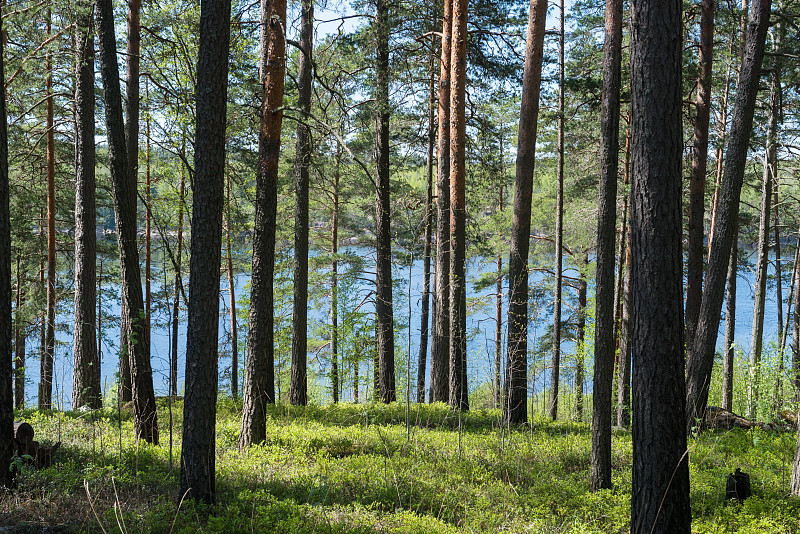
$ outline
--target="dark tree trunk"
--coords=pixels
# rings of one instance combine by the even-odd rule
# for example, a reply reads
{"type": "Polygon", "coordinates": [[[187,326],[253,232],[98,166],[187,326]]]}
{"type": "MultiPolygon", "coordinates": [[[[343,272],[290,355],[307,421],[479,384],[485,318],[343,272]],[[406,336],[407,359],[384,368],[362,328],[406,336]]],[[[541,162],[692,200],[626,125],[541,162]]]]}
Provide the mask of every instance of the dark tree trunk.
{"type": "Polygon", "coordinates": [[[791,482],[791,491],[792,495],[796,496],[800,496],[800,429],[798,429],[798,433],[794,458],[791,482]]]}
{"type": "MultiPolygon", "coordinates": [[[[140,18],[141,0],[132,0],[128,5],[126,63],[126,89],[125,112],[127,119],[125,125],[125,136],[128,167],[128,187],[135,193],[138,189],[138,154],[139,118],[140,90],[139,83],[140,65],[140,18]]],[[[131,359],[134,353],[129,346],[130,323],[124,317],[129,315],[128,304],[123,290],[121,313],[123,317],[121,321],[121,330],[120,355],[127,360],[120,364],[121,402],[131,401],[133,388],[131,375],[132,371],[131,359]]],[[[148,316],[146,330],[148,334],[147,341],[149,356],[149,318],[148,316]]],[[[137,199],[134,195],[134,209],[136,209],[137,199]]],[[[134,226],[134,233],[138,234],[136,226],[134,226]]],[[[122,284],[126,283],[123,279],[122,284]]]]}
{"type": "Polygon", "coordinates": [[[564,154],[564,27],[565,12],[564,0],[560,1],[559,53],[558,66],[558,129],[557,170],[556,220],[555,241],[555,269],[553,340],[553,346],[549,411],[548,415],[551,420],[556,420],[558,416],[559,381],[561,361],[561,327],[562,297],[563,275],[562,271],[563,263],[563,216],[564,154]]]}
{"type": "Polygon", "coordinates": [[[527,421],[527,341],[528,319],[528,263],[533,175],[534,171],[544,34],[547,5],[546,0],[530,0],[519,130],[509,262],[509,295],[507,355],[504,415],[508,423],[522,423],[527,421]]]}
{"type": "Polygon", "coordinates": [[[123,298],[127,301],[127,320],[130,328],[132,398],[134,403],[134,427],[137,438],[158,444],[158,428],[148,344],[146,340],[146,327],[143,319],[144,309],[136,232],[136,190],[130,188],[127,157],[116,51],[116,41],[114,33],[113,9],[111,0],[97,0],[98,36],[100,52],[100,67],[103,83],[113,200],[121,270],[123,298]]]}
{"type": "Polygon", "coordinates": [[[237,399],[239,395],[238,386],[238,338],[236,312],[236,303],[232,256],[231,220],[230,205],[231,201],[230,182],[231,178],[228,176],[226,182],[226,194],[227,198],[226,203],[225,221],[226,239],[226,264],[229,292],[229,308],[231,335],[231,380],[230,385],[232,398],[237,399]]]}
{"type": "Polygon", "coordinates": [[[450,260],[450,393],[449,397],[450,405],[461,410],[468,410],[469,406],[466,366],[466,286],[465,255],[466,249],[465,156],[466,52],[468,5],[467,0],[454,0],[452,18],[450,114],[450,224],[451,249],[450,260]]]}
{"type": "Polygon", "coordinates": [[[333,190],[333,211],[331,225],[331,252],[334,258],[331,264],[331,361],[331,385],[333,404],[338,403],[341,384],[339,373],[339,352],[338,343],[339,339],[338,308],[338,263],[337,256],[339,252],[339,238],[338,234],[339,220],[339,192],[340,176],[341,148],[337,146],[333,190]]]}
{"type": "Polygon", "coordinates": [[[630,428],[631,418],[631,388],[630,384],[631,372],[631,351],[632,329],[631,310],[632,306],[631,293],[631,256],[630,241],[628,238],[625,250],[625,270],[623,286],[622,308],[620,334],[619,364],[618,371],[618,386],[617,425],[626,428],[630,428]]]}
{"type": "Polygon", "coordinates": [[[617,177],[618,169],[622,20],[622,0],[607,0],[605,16],[606,24],[603,71],[604,85],[602,96],[601,119],[601,173],[598,197],[597,264],[596,285],[596,309],[592,433],[592,450],[590,483],[593,491],[611,487],[611,438],[612,388],[615,354],[614,327],[614,258],[616,214],[617,177]]]}
{"type": "Polygon", "coordinates": [[[587,272],[589,264],[588,252],[583,258],[579,281],[578,294],[577,337],[576,361],[575,374],[575,389],[576,417],[578,421],[583,421],[583,398],[584,382],[585,334],[588,286],[587,277],[587,272]]]}
{"type": "Polygon", "coordinates": [[[75,142],[76,195],[75,204],[75,299],[74,362],[72,398],[73,410],[85,405],[95,409],[102,408],[101,374],[95,327],[96,319],[96,232],[95,183],[95,93],[93,4],[87,0],[74,4],[78,14],[78,20],[75,39],[76,45],[75,142]]]}
{"type": "Polygon", "coordinates": [[[391,264],[390,205],[389,130],[390,107],[389,96],[389,6],[387,0],[377,0],[375,25],[376,37],[376,134],[377,195],[376,202],[376,332],[380,382],[379,386],[380,401],[387,403],[396,401],[391,264]]]}
{"type": "MultiPolygon", "coordinates": [[[[8,488],[13,487],[13,473],[8,467],[11,463],[14,445],[12,375],[12,344],[11,331],[12,325],[11,302],[11,233],[7,137],[5,80],[2,61],[4,44],[4,39],[0,39],[0,83],[0,110],[0,256],[1,260],[0,265],[0,463],[3,467],[0,476],[0,484],[8,488]]],[[[0,34],[2,34],[2,26],[0,22],[0,34]]]]}
{"type": "MultiPolygon", "coordinates": [[[[311,155],[311,135],[308,126],[299,122],[297,128],[296,155],[294,174],[295,199],[294,218],[294,255],[292,349],[291,378],[289,396],[291,404],[305,406],[307,402],[307,383],[308,259],[309,213],[309,171],[311,155]]],[[[301,52],[298,79],[298,108],[307,115],[310,111],[312,83],[312,65],[311,58],[313,43],[314,0],[302,0],[301,30],[300,39],[301,52]]]]}
{"type": "Polygon", "coordinates": [[[793,309],[791,312],[793,315],[793,326],[791,350],[792,352],[792,383],[795,393],[795,401],[800,397],[800,267],[796,263],[795,268],[795,278],[793,294],[793,309]]]}
{"type": "Polygon", "coordinates": [[[431,362],[431,389],[430,402],[449,402],[449,342],[450,246],[450,198],[449,183],[450,159],[450,81],[452,14],[453,0],[443,0],[443,27],[442,32],[438,108],[438,170],[436,180],[437,205],[435,295],[433,307],[431,362]]]}
{"type": "Polygon", "coordinates": [[[134,427],[137,438],[158,444],[158,429],[151,367],[149,357],[149,345],[146,341],[146,323],[143,319],[144,309],[136,232],[136,190],[130,187],[122,108],[114,30],[113,9],[111,0],[97,0],[98,34],[100,54],[100,67],[103,83],[113,200],[122,280],[122,294],[128,305],[126,320],[130,328],[132,400],[134,404],[134,427]]]}
{"type": "MultiPolygon", "coordinates": [[[[52,409],[52,385],[55,343],[56,272],[55,219],[55,160],[53,96],[52,87],[52,58],[51,53],[48,49],[45,62],[46,78],[46,163],[47,185],[47,295],[45,341],[40,377],[39,409],[52,409]]],[[[49,37],[51,31],[51,13],[49,7],[47,13],[46,32],[49,37]]]]}
{"type": "Polygon", "coordinates": [[[690,203],[688,228],[686,309],[686,342],[691,344],[693,339],[702,297],[703,269],[704,212],[705,205],[706,173],[708,155],[708,141],[713,52],[714,16],[715,5],[713,0],[701,0],[701,9],[698,88],[695,106],[696,110],[690,183],[690,203]]]}
{"type": "Polygon", "coordinates": [[[774,215],[775,257],[775,268],[776,290],[778,338],[778,355],[777,376],[774,382],[772,405],[772,414],[777,415],[782,404],[782,396],[784,376],[784,354],[783,297],[781,262],[780,229],[778,190],[779,183],[778,173],[777,150],[776,153],[776,159],[771,162],[774,181],[773,193],[774,197],[773,207],[774,215]]]}
{"type": "Polygon", "coordinates": [[[689,534],[691,525],[688,459],[683,415],[685,411],[684,342],[682,275],[681,166],[682,144],[681,111],[681,63],[682,41],[681,3],[677,1],[633,0],[631,12],[631,103],[632,174],[631,233],[633,324],[633,459],[631,517],[631,533],[689,534]]]}
{"type": "Polygon", "coordinates": [[[170,386],[170,394],[177,397],[177,388],[178,346],[179,314],[180,310],[180,298],[182,287],[182,276],[181,272],[183,237],[183,214],[185,207],[185,186],[184,169],[181,168],[180,182],[179,187],[177,240],[177,248],[175,270],[175,290],[173,306],[172,339],[170,386]]]}
{"type": "Polygon", "coordinates": [[[763,333],[767,286],[770,240],[770,225],[773,190],[775,179],[773,162],[777,159],[776,139],[778,95],[776,78],[772,77],[770,107],[768,121],[764,164],[763,169],[762,192],[760,207],[759,238],[757,252],[755,289],[753,319],[751,335],[751,342],[748,390],[748,417],[754,420],[757,416],[757,408],[759,396],[759,384],[761,360],[763,344],[763,333]]]}
{"type": "Polygon", "coordinates": [[[25,369],[26,343],[25,326],[22,315],[22,308],[24,304],[24,295],[22,291],[21,257],[18,251],[17,256],[16,291],[16,302],[14,322],[14,347],[15,351],[14,372],[14,408],[19,409],[23,409],[25,405],[25,369]]]}
{"type": "Polygon", "coordinates": [[[196,123],[191,244],[190,276],[187,336],[186,379],[180,482],[180,494],[210,503],[215,502],[215,432],[218,377],[218,349],[219,297],[224,184],[227,87],[231,0],[203,0],[201,4],[196,96],[196,123]]]}
{"type": "Polygon", "coordinates": [[[420,340],[418,356],[417,379],[417,403],[425,403],[425,378],[426,374],[430,316],[431,272],[431,254],[434,217],[433,197],[434,173],[434,151],[436,127],[435,122],[436,97],[435,86],[435,35],[431,36],[431,54],[429,60],[429,104],[427,157],[426,176],[427,182],[425,212],[425,229],[423,259],[423,286],[422,305],[420,323],[420,340]]]}
{"type": "Polygon", "coordinates": [[[700,313],[694,339],[687,357],[687,403],[686,430],[691,429],[696,419],[702,419],[707,402],[725,283],[736,221],[758,86],[771,4],[770,0],[754,0],[751,11],[737,93],[735,99],[733,116],[723,178],[718,195],[718,209],[715,233],[709,258],[700,313]]]}
{"type": "MultiPolygon", "coordinates": [[[[726,313],[724,341],[722,385],[722,407],[727,410],[732,411],[733,393],[733,379],[735,350],[736,296],[738,257],[738,221],[735,225],[730,253],[726,289],[726,313]]],[[[738,208],[734,216],[738,219],[738,208]]]]}

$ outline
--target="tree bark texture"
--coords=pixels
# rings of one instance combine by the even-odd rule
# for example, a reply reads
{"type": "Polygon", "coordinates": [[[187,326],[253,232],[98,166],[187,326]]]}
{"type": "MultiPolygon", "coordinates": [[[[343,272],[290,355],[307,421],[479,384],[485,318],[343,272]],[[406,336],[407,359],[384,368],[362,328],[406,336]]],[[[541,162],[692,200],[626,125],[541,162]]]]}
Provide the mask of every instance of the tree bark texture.
{"type": "Polygon", "coordinates": [[[735,102],[723,176],[719,192],[715,235],[711,245],[700,312],[694,339],[687,357],[687,403],[686,430],[691,429],[696,419],[702,419],[707,402],[724,290],[736,222],[757,93],[771,4],[770,0],[754,0],[750,12],[740,76],[735,102]]]}
{"type": "Polygon", "coordinates": [[[685,404],[683,299],[682,284],[681,159],[682,150],[681,93],[682,10],[680,1],[634,0],[631,11],[631,107],[632,170],[633,182],[631,213],[632,292],[633,310],[633,415],[632,422],[633,456],[631,522],[631,533],[689,534],[691,525],[688,460],[684,422],[685,404]]]}
{"type": "Polygon", "coordinates": [[[564,168],[564,28],[565,11],[564,0],[560,1],[559,53],[558,66],[558,118],[557,179],[555,247],[555,269],[553,343],[549,413],[550,420],[556,420],[558,416],[559,382],[561,362],[561,314],[562,310],[563,262],[564,168]]]}
{"type": "Polygon", "coordinates": [[[631,256],[630,241],[628,238],[625,250],[625,271],[623,285],[622,307],[620,333],[618,379],[617,425],[629,429],[631,422],[631,349],[632,329],[631,310],[632,306],[631,291],[631,256]]]}
{"type": "MultiPolygon", "coordinates": [[[[305,406],[307,402],[307,379],[308,265],[309,211],[309,171],[311,156],[311,133],[307,125],[299,122],[297,128],[296,157],[294,175],[295,197],[294,220],[294,255],[292,349],[291,375],[289,396],[291,404],[305,406]]],[[[301,50],[298,80],[298,107],[305,113],[310,113],[312,84],[312,63],[314,6],[312,0],[303,0],[302,5],[300,42],[301,50]]]]}
{"type": "Polygon", "coordinates": [[[735,226],[730,253],[726,287],[726,314],[724,340],[722,383],[722,407],[727,410],[732,411],[733,393],[733,379],[735,350],[736,296],[738,257],[738,209],[736,213],[737,222],[735,226]]]}
{"type": "Polygon", "coordinates": [[[341,384],[339,373],[339,330],[338,315],[339,311],[338,302],[338,263],[337,256],[339,252],[339,238],[338,234],[339,218],[339,195],[341,148],[337,148],[332,196],[333,206],[331,225],[331,251],[333,258],[331,265],[331,307],[330,311],[331,321],[330,345],[332,402],[335,404],[339,402],[339,393],[341,384]]]}
{"type": "Polygon", "coordinates": [[[130,187],[122,108],[114,30],[113,9],[111,0],[97,0],[98,41],[100,52],[100,67],[103,84],[112,190],[122,281],[122,295],[127,304],[127,320],[129,329],[132,394],[134,413],[134,426],[136,438],[158,444],[158,428],[149,351],[146,341],[146,331],[136,231],[136,190],[130,187]]]}
{"type": "Polygon", "coordinates": [[[391,111],[389,97],[389,5],[387,0],[378,0],[375,20],[376,42],[376,160],[377,171],[376,214],[376,334],[380,380],[379,389],[380,401],[387,403],[396,401],[395,378],[393,306],[392,299],[390,204],[389,133],[389,120],[391,111]]]}
{"type": "Polygon", "coordinates": [[[589,265],[588,253],[583,256],[578,289],[577,338],[576,343],[575,388],[576,419],[583,422],[584,382],[585,340],[586,315],[588,299],[588,289],[587,272],[589,265]]]}
{"type": "Polygon", "coordinates": [[[705,204],[706,174],[708,155],[708,142],[712,72],[715,0],[702,0],[701,7],[698,86],[695,106],[696,110],[690,182],[690,203],[688,229],[687,264],[687,281],[685,310],[686,320],[686,340],[690,345],[693,339],[702,297],[703,269],[704,213],[705,204]]]}
{"type": "Polygon", "coordinates": [[[530,241],[531,207],[537,131],[545,23],[547,7],[547,0],[530,0],[519,127],[509,263],[509,294],[507,355],[504,416],[509,423],[524,423],[527,419],[527,347],[528,313],[528,257],[530,241]]]}
{"type": "Polygon", "coordinates": [[[431,289],[431,255],[434,219],[433,189],[434,183],[434,154],[436,129],[435,118],[436,104],[435,63],[436,35],[431,35],[431,52],[429,60],[429,69],[430,73],[429,84],[428,140],[427,147],[425,225],[423,260],[423,286],[422,305],[420,323],[420,339],[418,355],[417,380],[417,403],[425,403],[425,388],[429,334],[431,289]]]}
{"type": "Polygon", "coordinates": [[[26,336],[24,319],[22,315],[22,310],[24,303],[24,294],[22,290],[21,257],[18,251],[17,256],[17,266],[16,301],[14,323],[14,348],[15,352],[14,367],[14,409],[24,409],[25,403],[25,372],[26,350],[26,336]]]}
{"type": "Polygon", "coordinates": [[[181,271],[183,238],[183,215],[185,207],[185,185],[184,170],[181,166],[179,189],[178,212],[177,245],[175,272],[175,282],[173,308],[171,364],[170,369],[170,394],[177,397],[177,388],[178,346],[178,339],[180,304],[180,298],[182,290],[182,275],[181,271]]]}
{"type": "Polygon", "coordinates": [[[593,491],[611,487],[611,435],[612,389],[615,354],[614,328],[614,289],[616,206],[619,147],[619,131],[622,25],[622,0],[606,0],[603,75],[604,83],[601,106],[601,145],[600,180],[598,196],[597,264],[596,283],[596,307],[592,433],[590,484],[593,491]]]}
{"type": "MultiPolygon", "coordinates": [[[[52,409],[52,385],[55,345],[56,270],[55,219],[55,163],[53,83],[52,72],[52,55],[48,49],[45,60],[46,80],[46,153],[47,200],[47,293],[46,316],[45,343],[41,365],[39,401],[39,409],[52,409]]],[[[47,11],[46,32],[49,37],[51,31],[51,12],[49,7],[47,11]]]]}
{"type": "Polygon", "coordinates": [[[468,5],[467,0],[453,0],[451,55],[450,128],[450,233],[451,240],[450,275],[450,406],[466,411],[469,407],[466,365],[466,254],[465,151],[466,129],[465,119],[466,97],[466,52],[468,5]]]}
{"type": "Polygon", "coordinates": [[[791,483],[791,494],[796,496],[800,496],[800,429],[798,429],[798,433],[797,438],[796,447],[793,464],[791,483]]]}
{"type": "Polygon", "coordinates": [[[93,3],[87,1],[81,1],[75,4],[78,15],[75,39],[76,47],[75,146],[76,195],[75,202],[75,293],[74,364],[72,394],[72,406],[75,410],[83,405],[97,410],[102,407],[101,372],[100,361],[97,349],[96,322],[96,217],[95,194],[95,91],[93,3]]]}
{"type": "Polygon", "coordinates": [[[231,211],[230,207],[231,199],[230,184],[231,178],[229,175],[226,180],[226,195],[227,197],[225,209],[226,249],[226,268],[228,281],[229,295],[229,309],[231,341],[231,380],[230,385],[232,398],[237,399],[239,395],[238,384],[238,337],[236,313],[236,302],[232,255],[231,218],[231,211]]]}
{"type": "Polygon", "coordinates": [[[211,503],[215,502],[215,432],[218,379],[218,347],[219,299],[224,183],[229,36],[231,0],[203,0],[201,4],[196,96],[196,125],[191,242],[190,279],[187,334],[186,379],[180,482],[180,495],[189,492],[189,497],[211,503]]]}
{"type": "MultiPolygon", "coordinates": [[[[3,467],[0,474],[0,483],[7,488],[13,487],[13,473],[9,468],[14,450],[12,366],[11,262],[11,230],[9,188],[8,154],[5,83],[0,83],[0,258],[0,331],[0,463],[3,467]]],[[[0,82],[5,82],[3,63],[4,40],[0,38],[0,82]]],[[[0,34],[2,34],[2,24],[0,20],[0,34]]]]}
{"type": "Polygon", "coordinates": [[[442,32],[438,108],[438,167],[436,179],[437,212],[436,219],[436,248],[435,297],[433,307],[431,361],[431,402],[449,402],[449,334],[450,252],[450,198],[449,183],[450,161],[450,80],[452,16],[453,0],[443,0],[443,27],[442,32]]]}

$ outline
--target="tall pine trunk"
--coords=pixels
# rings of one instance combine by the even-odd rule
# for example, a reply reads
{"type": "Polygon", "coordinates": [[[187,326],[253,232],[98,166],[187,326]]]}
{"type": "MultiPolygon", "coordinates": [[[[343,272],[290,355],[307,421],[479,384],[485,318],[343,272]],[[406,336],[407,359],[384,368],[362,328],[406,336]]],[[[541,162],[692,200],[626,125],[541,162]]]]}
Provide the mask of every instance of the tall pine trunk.
{"type": "Polygon", "coordinates": [[[622,22],[622,0],[607,0],[605,13],[606,27],[604,47],[603,77],[604,81],[601,106],[601,172],[598,200],[597,262],[596,285],[596,308],[591,463],[590,483],[593,491],[611,487],[611,434],[612,388],[615,352],[614,329],[614,261],[619,134],[622,22]]]}
{"type": "Polygon", "coordinates": [[[466,127],[465,111],[466,101],[466,53],[468,6],[468,0],[454,0],[451,51],[450,132],[450,227],[451,241],[450,328],[450,405],[462,410],[469,409],[466,363],[466,283],[465,254],[466,250],[465,155],[466,127]]]}
{"type": "Polygon", "coordinates": [[[425,230],[424,239],[423,262],[423,286],[422,305],[420,321],[420,339],[418,355],[417,378],[417,403],[425,403],[425,382],[429,336],[431,283],[431,256],[434,216],[433,196],[434,174],[434,164],[436,94],[435,87],[435,65],[436,35],[431,35],[431,53],[429,59],[429,101],[426,176],[425,230]]]}
{"type": "MultiPolygon", "coordinates": [[[[47,293],[45,343],[41,365],[39,403],[39,409],[52,409],[52,386],[55,343],[56,272],[55,219],[55,158],[52,62],[52,53],[48,50],[45,61],[46,81],[46,162],[47,194],[47,293]]],[[[51,10],[47,9],[46,32],[49,38],[51,31],[51,10]]]]}
{"type": "Polygon", "coordinates": [[[76,48],[75,137],[76,196],[75,201],[75,296],[74,363],[72,397],[72,408],[76,409],[85,405],[95,409],[102,407],[100,360],[97,349],[95,301],[96,297],[96,225],[95,188],[95,91],[93,3],[89,1],[82,1],[76,4],[78,19],[75,38],[76,48]]]}
{"type": "Polygon", "coordinates": [[[563,258],[564,170],[564,32],[565,11],[564,0],[560,0],[559,52],[558,67],[558,124],[557,175],[555,255],[555,270],[553,340],[553,347],[551,371],[551,381],[549,411],[550,420],[556,420],[558,416],[559,381],[561,361],[561,321],[563,276],[562,272],[563,258]]]}
{"type": "Polygon", "coordinates": [[[286,0],[261,0],[262,34],[262,71],[263,95],[259,131],[259,150],[256,180],[256,196],[248,340],[248,354],[243,395],[243,411],[239,443],[240,449],[264,441],[266,437],[266,404],[275,402],[274,367],[274,317],[273,278],[275,258],[275,236],[283,98],[286,63],[285,34],[286,16],[286,0]]]}
{"type": "Polygon", "coordinates": [[[376,220],[376,337],[378,357],[379,389],[380,401],[387,403],[396,401],[395,380],[393,307],[392,300],[390,202],[389,135],[389,120],[391,111],[389,97],[389,9],[388,0],[377,0],[375,24],[376,50],[376,154],[377,177],[376,206],[375,212],[376,220]]]}
{"type": "Polygon", "coordinates": [[[713,55],[714,13],[714,0],[701,0],[701,8],[698,87],[695,106],[696,110],[690,183],[690,197],[687,256],[687,281],[685,310],[686,320],[686,343],[692,343],[702,296],[703,264],[704,218],[710,106],[710,97],[713,55]]]}
{"type": "Polygon", "coordinates": [[[450,237],[450,198],[449,183],[450,161],[450,81],[452,14],[453,0],[443,0],[443,26],[441,40],[441,52],[438,105],[438,166],[436,180],[436,193],[437,199],[435,297],[433,307],[431,365],[431,389],[430,402],[449,402],[449,352],[450,237]]]}
{"type": "Polygon", "coordinates": [[[631,532],[638,534],[689,534],[691,525],[691,511],[689,495],[689,469],[684,428],[684,339],[682,278],[681,159],[683,142],[681,123],[681,75],[682,29],[680,0],[633,0],[631,12],[631,131],[632,179],[631,228],[633,327],[633,406],[632,429],[633,449],[631,519],[631,532]]]}
{"type": "MultiPolygon", "coordinates": [[[[0,463],[3,467],[0,477],[0,484],[10,489],[13,485],[13,471],[5,466],[10,466],[14,447],[12,380],[12,346],[11,331],[12,325],[11,302],[11,231],[9,185],[5,80],[3,64],[4,39],[0,39],[0,432],[0,463]]],[[[0,21],[0,35],[2,35],[2,21],[0,21]]]]}
{"type": "Polygon", "coordinates": [[[507,355],[504,415],[508,423],[522,423],[527,421],[527,372],[528,290],[528,257],[530,241],[531,207],[537,131],[545,23],[547,7],[547,0],[530,0],[519,127],[509,262],[509,294],[507,355]]]}
{"type": "Polygon", "coordinates": [[[228,62],[231,0],[203,0],[201,6],[196,94],[196,122],[191,243],[190,280],[187,333],[186,382],[180,479],[180,494],[209,503],[215,502],[215,435],[218,365],[219,297],[224,185],[228,62]]]}
{"type": "MultiPolygon", "coordinates": [[[[311,155],[311,135],[309,127],[301,121],[297,127],[296,156],[294,175],[295,201],[294,216],[294,260],[291,376],[289,398],[291,404],[305,406],[307,402],[307,385],[308,259],[309,219],[309,171],[311,155]]],[[[312,63],[311,58],[313,43],[314,0],[302,0],[300,40],[300,64],[298,76],[298,107],[305,114],[310,113],[312,83],[312,63]]]]}
{"type": "Polygon", "coordinates": [[[331,319],[330,347],[331,361],[331,380],[332,400],[334,404],[339,402],[340,381],[339,370],[339,331],[338,316],[339,312],[338,301],[338,268],[339,238],[338,234],[339,226],[339,188],[340,178],[341,148],[337,147],[332,195],[333,199],[333,210],[331,224],[331,253],[333,257],[331,264],[331,307],[330,311],[331,319]]]}

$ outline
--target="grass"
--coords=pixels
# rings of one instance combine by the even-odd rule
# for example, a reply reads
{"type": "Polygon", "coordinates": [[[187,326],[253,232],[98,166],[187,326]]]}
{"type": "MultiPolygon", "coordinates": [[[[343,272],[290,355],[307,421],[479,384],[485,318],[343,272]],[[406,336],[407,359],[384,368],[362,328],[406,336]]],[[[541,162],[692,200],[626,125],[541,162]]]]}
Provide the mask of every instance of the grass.
{"type": "MultiPolygon", "coordinates": [[[[0,524],[19,527],[55,526],[66,532],[314,532],[361,533],[384,532],[423,533],[444,532],[629,533],[632,447],[629,432],[616,431],[612,448],[614,490],[590,493],[588,479],[591,439],[587,424],[536,420],[532,426],[502,433],[496,411],[473,411],[460,417],[443,405],[412,406],[410,434],[406,430],[404,405],[365,405],[311,406],[305,409],[281,405],[271,408],[267,420],[267,442],[246,452],[238,453],[239,407],[226,401],[218,406],[216,484],[219,503],[213,507],[182,500],[177,491],[182,403],[173,409],[173,457],[170,461],[167,407],[160,406],[161,447],[133,442],[130,414],[102,411],[93,414],[25,411],[15,416],[32,423],[41,442],[63,441],[52,467],[40,471],[24,470],[18,478],[18,489],[0,499],[0,524]]],[[[800,533],[800,500],[787,497],[795,440],[792,433],[735,430],[727,432],[707,432],[689,442],[694,533],[800,533]],[[725,476],[737,467],[751,474],[753,496],[741,505],[724,502],[725,476]]]]}

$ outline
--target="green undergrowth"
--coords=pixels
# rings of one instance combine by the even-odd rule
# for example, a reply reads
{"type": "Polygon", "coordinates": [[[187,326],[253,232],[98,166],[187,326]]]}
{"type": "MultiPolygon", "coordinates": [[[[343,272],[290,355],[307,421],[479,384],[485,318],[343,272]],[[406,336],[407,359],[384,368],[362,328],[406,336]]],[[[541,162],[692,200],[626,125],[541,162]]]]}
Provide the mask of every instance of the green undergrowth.
{"type": "MultiPolygon", "coordinates": [[[[226,401],[218,407],[216,471],[217,505],[208,506],[181,499],[178,490],[182,402],[173,407],[171,434],[167,405],[159,405],[160,446],[134,442],[130,414],[115,409],[89,413],[23,411],[15,416],[34,425],[37,439],[45,443],[63,442],[52,467],[37,472],[26,468],[18,475],[18,488],[0,499],[0,524],[25,527],[54,526],[69,532],[310,532],[353,533],[392,532],[413,533],[456,532],[629,533],[632,447],[629,432],[616,431],[612,444],[613,490],[589,492],[591,433],[586,424],[537,420],[530,426],[502,431],[496,411],[476,411],[460,415],[443,405],[411,406],[408,427],[404,405],[274,406],[267,415],[267,441],[240,454],[238,446],[240,406],[226,401]]],[[[800,533],[800,500],[787,497],[795,441],[793,433],[736,430],[727,432],[709,431],[689,441],[694,533],[800,533]],[[724,502],[725,476],[737,467],[751,474],[753,496],[741,505],[724,502]]]]}

